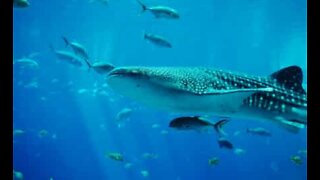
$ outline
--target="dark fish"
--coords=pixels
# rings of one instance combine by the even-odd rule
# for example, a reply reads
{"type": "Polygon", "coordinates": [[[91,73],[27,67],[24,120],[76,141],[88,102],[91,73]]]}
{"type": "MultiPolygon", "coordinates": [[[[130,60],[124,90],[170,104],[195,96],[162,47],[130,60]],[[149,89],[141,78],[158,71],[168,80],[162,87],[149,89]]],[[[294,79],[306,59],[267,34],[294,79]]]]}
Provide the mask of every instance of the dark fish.
{"type": "Polygon", "coordinates": [[[172,47],[171,43],[164,38],[158,35],[153,34],[149,33],[145,33],[144,35],[144,39],[148,40],[154,44],[159,46],[161,47],[172,48],[172,47]]]}
{"type": "Polygon", "coordinates": [[[263,136],[271,136],[272,134],[267,130],[263,128],[259,127],[257,128],[247,128],[246,132],[249,133],[258,135],[263,136]]]}
{"type": "Polygon", "coordinates": [[[228,140],[224,137],[220,137],[218,140],[219,147],[222,148],[233,149],[233,144],[228,140]]]}
{"type": "Polygon", "coordinates": [[[13,7],[18,8],[24,8],[29,7],[30,3],[29,4],[28,0],[13,0],[13,7]]]}
{"type": "Polygon", "coordinates": [[[146,11],[150,11],[156,18],[160,18],[175,19],[179,19],[180,17],[179,13],[174,9],[169,7],[163,6],[152,6],[148,7],[145,5],[139,0],[136,1],[140,4],[140,5],[142,8],[142,12],[146,11]]]}
{"type": "Polygon", "coordinates": [[[169,127],[174,128],[180,130],[200,130],[203,128],[212,126],[218,134],[220,136],[225,135],[225,133],[222,128],[229,120],[223,119],[219,121],[216,123],[212,123],[206,120],[205,120],[199,116],[195,116],[191,117],[182,117],[176,118],[171,121],[169,125],[169,127]]]}
{"type": "Polygon", "coordinates": [[[113,153],[108,153],[104,156],[107,157],[108,157],[113,160],[119,161],[123,162],[121,161],[124,161],[124,158],[122,154],[120,153],[115,152],[113,153]]]}

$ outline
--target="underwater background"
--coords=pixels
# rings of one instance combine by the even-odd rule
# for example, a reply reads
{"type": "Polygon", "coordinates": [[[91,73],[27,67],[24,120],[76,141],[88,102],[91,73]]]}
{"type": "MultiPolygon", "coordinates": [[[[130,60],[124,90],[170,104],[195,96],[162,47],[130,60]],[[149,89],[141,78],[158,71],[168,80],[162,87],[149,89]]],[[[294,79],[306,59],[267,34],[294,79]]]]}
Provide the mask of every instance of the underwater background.
{"type": "MultiPolygon", "coordinates": [[[[164,5],[176,9],[180,15],[179,19],[157,19],[149,11],[141,13],[141,7],[136,0],[109,0],[106,6],[102,0],[54,0],[29,0],[30,7],[13,9],[13,142],[13,167],[15,179],[38,180],[81,180],[93,179],[97,180],[166,179],[170,180],[221,179],[247,179],[300,180],[307,179],[306,147],[307,141],[306,129],[302,129],[298,134],[293,134],[268,122],[234,119],[224,128],[238,151],[219,148],[213,131],[202,133],[191,131],[177,131],[168,127],[169,121],[177,115],[148,107],[121,96],[108,87],[105,81],[105,76],[88,70],[87,66],[77,67],[62,61],[56,57],[51,48],[59,50],[72,51],[63,41],[62,36],[79,43],[87,49],[91,61],[103,61],[118,66],[203,66],[248,73],[254,75],[266,76],[286,66],[297,65],[302,68],[304,75],[304,88],[307,81],[306,72],[307,57],[306,0],[244,0],[240,1],[232,0],[221,1],[215,0],[144,0],[145,5],[164,5]],[[157,34],[167,38],[172,44],[173,48],[161,48],[145,40],[143,36],[145,32],[157,34]],[[272,137],[264,137],[246,133],[246,128],[262,127],[272,132],[272,137]],[[218,163],[214,164],[207,163],[213,158],[218,159],[218,163]],[[292,157],[301,157],[301,162],[297,163],[292,157]],[[121,160],[112,158],[112,155],[121,155],[121,160]]],[[[217,121],[218,117],[212,117],[211,121],[217,121]]]]}

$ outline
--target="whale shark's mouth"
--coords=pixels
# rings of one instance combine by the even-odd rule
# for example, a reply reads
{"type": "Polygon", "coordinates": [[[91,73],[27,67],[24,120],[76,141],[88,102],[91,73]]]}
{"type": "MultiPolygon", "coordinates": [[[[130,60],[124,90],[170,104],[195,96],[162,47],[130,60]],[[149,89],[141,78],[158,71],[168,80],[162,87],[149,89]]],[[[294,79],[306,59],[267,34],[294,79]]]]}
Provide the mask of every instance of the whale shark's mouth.
{"type": "Polygon", "coordinates": [[[107,75],[110,77],[120,76],[122,77],[126,76],[124,77],[145,77],[143,73],[142,72],[135,69],[119,68],[117,68],[113,70],[107,75]]]}

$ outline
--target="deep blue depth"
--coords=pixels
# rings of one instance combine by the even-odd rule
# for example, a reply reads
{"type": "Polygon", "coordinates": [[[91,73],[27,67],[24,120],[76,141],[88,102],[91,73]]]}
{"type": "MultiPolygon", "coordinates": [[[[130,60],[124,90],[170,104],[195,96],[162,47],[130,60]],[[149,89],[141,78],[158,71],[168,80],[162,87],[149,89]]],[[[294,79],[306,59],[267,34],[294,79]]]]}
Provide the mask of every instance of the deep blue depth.
{"type": "MultiPolygon", "coordinates": [[[[236,147],[245,150],[244,154],[238,155],[229,150],[218,148],[214,131],[205,133],[175,131],[167,126],[175,115],[147,107],[139,103],[121,96],[107,87],[103,76],[87,70],[85,64],[79,69],[57,59],[50,49],[50,45],[57,49],[71,51],[70,47],[66,47],[61,37],[64,36],[85,46],[92,61],[106,61],[118,66],[140,65],[145,66],[205,66],[231,70],[256,75],[266,76],[279,69],[291,65],[299,65],[304,71],[304,84],[306,84],[307,42],[306,19],[307,9],[305,0],[240,0],[201,0],[144,0],[145,5],[165,5],[176,9],[180,14],[181,18],[177,20],[163,19],[155,19],[150,12],[141,13],[141,8],[135,0],[109,0],[109,6],[87,0],[29,0],[30,7],[21,9],[13,8],[13,55],[15,61],[35,53],[31,58],[39,64],[38,68],[27,67],[15,62],[13,68],[14,97],[13,102],[14,117],[13,122],[14,129],[21,129],[25,133],[14,136],[14,170],[22,172],[25,180],[90,180],[123,180],[148,179],[159,180],[166,179],[171,180],[244,179],[303,180],[307,178],[306,171],[307,167],[306,156],[297,152],[306,149],[306,129],[301,130],[298,134],[292,134],[271,123],[236,119],[226,125],[225,130],[236,147]],[[171,49],[157,47],[143,39],[143,32],[155,33],[165,37],[174,45],[171,49]],[[246,134],[245,129],[254,127],[264,127],[272,132],[272,137],[263,137],[246,134]],[[128,120],[117,121],[115,117],[123,108],[129,108],[133,110],[128,120]],[[124,162],[115,161],[105,156],[108,152],[118,152],[123,154],[124,162]],[[292,162],[290,156],[300,155],[303,161],[300,166],[292,162]],[[219,158],[219,164],[211,167],[207,161],[213,157],[219,158]],[[155,159],[145,159],[142,153],[153,153],[159,156],[155,159]],[[150,176],[145,177],[140,173],[144,170],[148,171],[150,176]],[[46,130],[47,134],[40,136],[40,130],[46,130]],[[240,130],[239,136],[234,134],[240,130]],[[133,164],[128,169],[128,163],[133,164]]],[[[213,116],[212,121],[219,120],[213,116]]]]}

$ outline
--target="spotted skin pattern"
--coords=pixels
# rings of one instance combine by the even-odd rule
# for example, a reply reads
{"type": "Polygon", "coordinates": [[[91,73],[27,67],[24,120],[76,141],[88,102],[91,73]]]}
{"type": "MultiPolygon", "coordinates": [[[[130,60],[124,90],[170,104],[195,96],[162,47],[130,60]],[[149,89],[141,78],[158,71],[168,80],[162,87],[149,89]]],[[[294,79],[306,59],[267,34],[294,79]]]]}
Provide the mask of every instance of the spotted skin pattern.
{"type": "Polygon", "coordinates": [[[197,96],[201,96],[212,95],[216,93],[221,93],[233,91],[236,92],[240,90],[266,88],[272,88],[272,92],[257,92],[243,99],[241,106],[246,108],[271,112],[275,115],[285,113],[290,113],[293,108],[301,109],[306,112],[307,104],[307,100],[306,93],[301,86],[302,80],[302,70],[297,66],[290,66],[265,77],[256,76],[240,73],[208,68],[188,67],[132,67],[117,69],[114,73],[122,73],[131,76],[136,76],[143,79],[143,78],[156,84],[170,88],[174,91],[180,91],[190,93],[197,96]]]}

